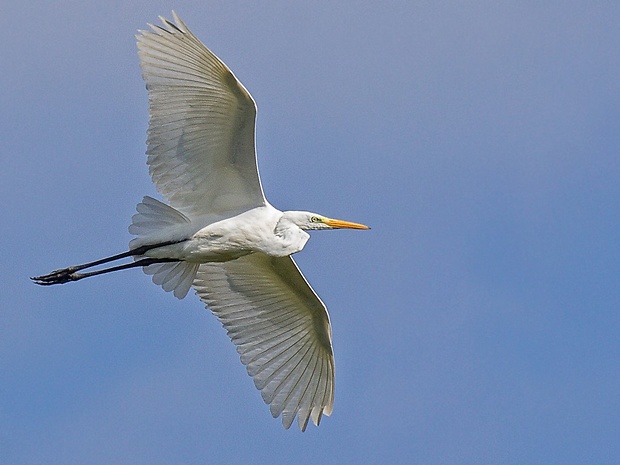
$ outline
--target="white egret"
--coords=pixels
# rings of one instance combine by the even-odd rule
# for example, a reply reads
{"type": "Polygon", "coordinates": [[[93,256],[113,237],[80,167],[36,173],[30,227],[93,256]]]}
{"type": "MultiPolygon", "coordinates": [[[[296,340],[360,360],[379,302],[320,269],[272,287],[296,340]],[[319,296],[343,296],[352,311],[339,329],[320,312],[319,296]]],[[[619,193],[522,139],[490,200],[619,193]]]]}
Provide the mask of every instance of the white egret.
{"type": "Polygon", "coordinates": [[[204,46],[173,11],[174,23],[161,17],[163,27],[150,25],[151,31],[141,31],[137,37],[140,61],[149,96],[150,115],[147,155],[150,174],[158,190],[170,205],[146,196],[138,206],[128,231],[135,236],[126,252],[89,263],[65,268],[31,279],[41,285],[60,284],[127,268],[142,267],[155,283],[182,300],[192,285],[200,298],[222,323],[274,417],[281,415],[283,424],[288,429],[296,416],[301,430],[305,430],[309,417],[318,426],[322,415],[332,413],[334,388],[334,365],[329,317],[325,306],[303,277],[290,255],[301,251],[309,237],[307,230],[343,228],[368,229],[365,225],[333,219],[310,212],[277,210],[265,200],[259,177],[255,153],[255,127],[256,105],[249,93],[223,62],[204,46]],[[130,256],[133,262],[93,271],[81,271],[130,256]]]}

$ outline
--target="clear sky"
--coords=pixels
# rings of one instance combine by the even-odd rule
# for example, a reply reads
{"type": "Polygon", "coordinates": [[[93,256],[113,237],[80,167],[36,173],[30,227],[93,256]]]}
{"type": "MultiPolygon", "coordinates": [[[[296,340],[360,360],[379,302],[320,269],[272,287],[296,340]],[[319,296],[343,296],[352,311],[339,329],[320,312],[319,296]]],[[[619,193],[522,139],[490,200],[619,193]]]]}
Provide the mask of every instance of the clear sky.
{"type": "Polygon", "coordinates": [[[620,2],[392,1],[383,2],[99,1],[5,2],[0,37],[1,274],[0,289],[0,464],[368,464],[618,464],[620,460],[620,2]],[[143,195],[156,195],[144,161],[148,98],[140,75],[134,33],[174,8],[200,38],[232,68],[259,104],[257,144],[265,194],[277,208],[310,210],[371,225],[372,231],[316,232],[296,260],[331,312],[336,360],[336,397],[333,415],[304,433],[273,420],[220,325],[192,293],[181,302],[152,284],[139,269],[52,288],[35,287],[27,277],[126,250],[130,217],[143,195]]]}

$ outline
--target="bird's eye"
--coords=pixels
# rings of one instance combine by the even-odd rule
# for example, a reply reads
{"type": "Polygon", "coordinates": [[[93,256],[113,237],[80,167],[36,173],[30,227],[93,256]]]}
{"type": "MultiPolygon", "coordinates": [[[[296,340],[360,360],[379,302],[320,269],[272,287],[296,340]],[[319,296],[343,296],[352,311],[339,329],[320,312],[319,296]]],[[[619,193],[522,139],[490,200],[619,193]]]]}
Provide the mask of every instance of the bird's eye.
{"type": "Polygon", "coordinates": [[[310,218],[311,222],[316,223],[320,223],[322,221],[320,217],[314,216],[310,218]]]}

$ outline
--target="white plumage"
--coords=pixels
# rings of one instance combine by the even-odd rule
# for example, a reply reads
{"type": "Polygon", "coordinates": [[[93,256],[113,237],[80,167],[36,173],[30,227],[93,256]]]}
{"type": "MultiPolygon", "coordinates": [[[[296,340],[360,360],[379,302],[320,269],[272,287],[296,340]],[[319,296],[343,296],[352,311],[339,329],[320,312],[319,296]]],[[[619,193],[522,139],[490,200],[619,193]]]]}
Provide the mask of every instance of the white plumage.
{"type": "Polygon", "coordinates": [[[224,63],[220,60],[195,37],[178,17],[174,15],[176,25],[162,18],[166,30],[152,25],[152,32],[142,31],[138,38],[138,47],[142,70],[149,94],[150,118],[147,141],[148,169],[157,188],[168,200],[170,205],[187,215],[200,216],[208,212],[213,215],[226,215],[264,205],[266,201],[259,181],[254,144],[256,106],[251,96],[224,63]]]}
{"type": "Polygon", "coordinates": [[[330,323],[326,308],[304,279],[291,257],[271,257],[264,254],[251,254],[235,260],[226,262],[201,264],[194,285],[197,293],[223,324],[241,356],[241,360],[254,380],[256,387],[261,390],[264,401],[270,405],[271,413],[275,417],[281,414],[284,426],[288,428],[297,414],[300,428],[304,430],[310,416],[317,426],[322,414],[328,415],[332,412],[334,389],[334,361],[332,352],[330,323]]]}
{"type": "Polygon", "coordinates": [[[287,429],[296,417],[303,432],[310,418],[318,426],[322,415],[332,413],[334,394],[334,363],[329,316],[324,305],[306,281],[290,255],[303,249],[309,237],[307,230],[340,228],[369,229],[364,225],[328,218],[314,213],[297,211],[281,212],[266,202],[259,178],[254,145],[256,106],[251,96],[225,65],[193,35],[174,13],[174,23],[162,18],[163,27],[154,26],[138,35],[139,56],[149,95],[150,116],[147,143],[147,161],[153,181],[170,206],[148,196],[139,205],[128,230],[136,237],[130,242],[129,251],[89,263],[61,269],[32,279],[42,285],[59,284],[140,265],[158,286],[182,299],[193,285],[200,298],[222,323],[274,417],[280,416],[287,429]],[[127,257],[135,259],[132,263],[81,273],[85,269],[127,257]]]}

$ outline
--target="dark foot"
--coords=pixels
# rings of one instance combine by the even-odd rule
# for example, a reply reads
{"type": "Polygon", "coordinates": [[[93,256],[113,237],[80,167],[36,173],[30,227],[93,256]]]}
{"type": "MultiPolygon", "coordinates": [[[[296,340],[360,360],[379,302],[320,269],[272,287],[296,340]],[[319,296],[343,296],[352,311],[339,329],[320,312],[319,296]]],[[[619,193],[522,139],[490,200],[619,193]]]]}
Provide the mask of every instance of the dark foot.
{"type": "Polygon", "coordinates": [[[75,272],[78,270],[76,267],[70,267],[64,269],[56,270],[46,275],[35,277],[31,277],[30,279],[37,284],[42,285],[46,285],[63,284],[72,281],[76,281],[82,278],[83,276],[75,272]]]}

